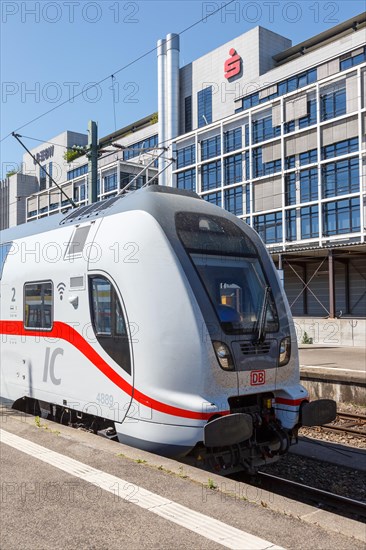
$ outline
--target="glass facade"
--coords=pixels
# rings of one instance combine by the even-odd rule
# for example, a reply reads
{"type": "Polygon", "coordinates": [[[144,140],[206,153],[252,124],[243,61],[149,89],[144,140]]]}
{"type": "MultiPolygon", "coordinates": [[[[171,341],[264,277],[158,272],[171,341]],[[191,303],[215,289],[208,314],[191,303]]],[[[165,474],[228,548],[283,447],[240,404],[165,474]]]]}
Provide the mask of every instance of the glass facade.
{"type": "Polygon", "coordinates": [[[328,198],[340,195],[349,194],[357,192],[360,188],[359,175],[359,163],[358,158],[353,158],[347,160],[335,162],[323,165],[322,170],[322,198],[328,198]]]}
{"type": "Polygon", "coordinates": [[[178,173],[176,176],[176,182],[177,188],[192,191],[196,191],[196,173],[195,169],[189,169],[191,170],[186,170],[178,173]]]}
{"type": "Polygon", "coordinates": [[[206,160],[220,155],[221,151],[221,139],[220,134],[211,138],[201,141],[201,159],[206,160]]]}
{"type": "Polygon", "coordinates": [[[324,236],[338,235],[344,233],[360,232],[360,202],[359,198],[353,198],[351,199],[346,199],[323,204],[323,217],[324,223],[323,230],[324,236]]]}
{"type": "Polygon", "coordinates": [[[263,240],[266,244],[277,243],[282,241],[282,212],[276,212],[257,216],[254,217],[254,228],[259,234],[263,240]]]}
{"type": "Polygon", "coordinates": [[[195,145],[191,145],[184,148],[177,150],[177,168],[180,168],[194,164],[196,159],[195,150],[195,145]]]}
{"type": "Polygon", "coordinates": [[[224,160],[224,184],[229,184],[238,183],[242,181],[242,154],[238,154],[233,156],[227,157],[224,160]]]}
{"type": "Polygon", "coordinates": [[[198,118],[197,122],[198,128],[200,128],[212,122],[212,86],[211,86],[201,90],[197,94],[197,114],[198,118]]]}
{"type": "Polygon", "coordinates": [[[201,171],[202,179],[202,191],[206,191],[221,186],[221,161],[215,161],[202,165],[201,171]]]}
{"type": "Polygon", "coordinates": [[[334,91],[330,91],[320,96],[321,104],[321,120],[324,121],[340,116],[346,113],[346,90],[344,87],[343,89],[334,91]]]}

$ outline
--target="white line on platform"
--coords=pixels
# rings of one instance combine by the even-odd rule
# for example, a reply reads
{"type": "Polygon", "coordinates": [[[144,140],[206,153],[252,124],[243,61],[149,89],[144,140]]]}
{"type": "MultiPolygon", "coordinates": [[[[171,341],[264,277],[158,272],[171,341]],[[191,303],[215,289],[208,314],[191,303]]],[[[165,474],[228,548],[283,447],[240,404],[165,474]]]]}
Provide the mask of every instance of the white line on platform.
{"type": "Polygon", "coordinates": [[[188,508],[120,478],[97,469],[66,456],[46,448],[1,429],[0,430],[0,438],[1,442],[74,476],[81,479],[153,513],[194,532],[227,548],[241,550],[284,550],[283,548],[217,520],[188,508]],[[134,492],[130,491],[133,486],[134,492]]]}
{"type": "Polygon", "coordinates": [[[347,369],[335,367],[322,366],[320,365],[315,366],[309,365],[300,365],[300,368],[303,369],[309,368],[313,369],[317,369],[332,370],[344,372],[355,372],[362,373],[363,371],[355,369],[347,369]]]}

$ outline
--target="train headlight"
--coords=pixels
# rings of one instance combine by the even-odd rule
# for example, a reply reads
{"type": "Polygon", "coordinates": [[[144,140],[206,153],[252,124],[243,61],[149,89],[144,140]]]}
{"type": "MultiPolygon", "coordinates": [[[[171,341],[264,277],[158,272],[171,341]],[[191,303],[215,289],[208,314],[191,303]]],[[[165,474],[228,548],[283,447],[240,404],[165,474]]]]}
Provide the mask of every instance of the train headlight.
{"type": "Polygon", "coordinates": [[[290,337],[286,337],[280,342],[279,355],[279,366],[283,366],[287,364],[289,362],[291,354],[291,339],[290,337]]]}
{"type": "Polygon", "coordinates": [[[230,350],[226,344],[218,341],[214,341],[213,344],[216,354],[217,358],[222,369],[227,370],[234,370],[234,364],[230,350]]]}

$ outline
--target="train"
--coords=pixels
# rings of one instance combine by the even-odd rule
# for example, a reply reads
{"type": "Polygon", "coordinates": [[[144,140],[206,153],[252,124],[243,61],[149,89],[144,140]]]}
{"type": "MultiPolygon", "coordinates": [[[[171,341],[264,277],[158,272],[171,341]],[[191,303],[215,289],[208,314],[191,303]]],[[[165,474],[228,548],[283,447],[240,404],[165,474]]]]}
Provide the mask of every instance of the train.
{"type": "Polygon", "coordinates": [[[307,390],[300,384],[298,352],[295,329],[283,287],[271,258],[258,234],[243,220],[189,191],[154,184],[89,205],[82,206],[2,231],[0,253],[1,303],[1,400],[5,405],[66,424],[82,427],[131,446],[169,457],[193,456],[204,467],[223,473],[240,469],[252,472],[284,455],[296,441],[299,427],[328,423],[336,417],[336,402],[325,399],[310,401],[307,390]]]}

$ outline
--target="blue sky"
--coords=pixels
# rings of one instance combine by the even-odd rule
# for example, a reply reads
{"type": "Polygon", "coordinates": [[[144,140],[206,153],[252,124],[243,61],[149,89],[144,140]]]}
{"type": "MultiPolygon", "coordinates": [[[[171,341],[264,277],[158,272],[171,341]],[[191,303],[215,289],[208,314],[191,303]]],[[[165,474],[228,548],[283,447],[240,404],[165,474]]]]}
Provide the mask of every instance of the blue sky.
{"type": "MultiPolygon", "coordinates": [[[[19,130],[19,134],[46,141],[67,129],[86,133],[88,119],[97,120],[100,137],[115,130],[111,75],[115,73],[115,96],[116,128],[120,128],[157,110],[156,52],[151,53],[121,72],[116,71],[155,47],[157,40],[172,32],[178,33],[229,1],[165,1],[73,0],[11,1],[1,0],[1,138],[52,108],[52,112],[19,130]],[[58,108],[54,108],[84,90],[84,94],[58,108]],[[89,85],[105,78],[105,82],[85,92],[89,85]]],[[[293,45],[364,11],[365,1],[269,1],[235,1],[219,12],[181,35],[181,66],[186,64],[257,25],[261,25],[292,39],[293,45]]],[[[20,163],[24,151],[12,136],[1,142],[1,171],[3,176],[12,163],[20,163]]],[[[23,140],[30,149],[39,143],[30,139],[23,140]]]]}

